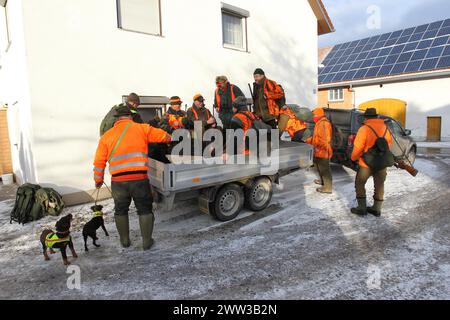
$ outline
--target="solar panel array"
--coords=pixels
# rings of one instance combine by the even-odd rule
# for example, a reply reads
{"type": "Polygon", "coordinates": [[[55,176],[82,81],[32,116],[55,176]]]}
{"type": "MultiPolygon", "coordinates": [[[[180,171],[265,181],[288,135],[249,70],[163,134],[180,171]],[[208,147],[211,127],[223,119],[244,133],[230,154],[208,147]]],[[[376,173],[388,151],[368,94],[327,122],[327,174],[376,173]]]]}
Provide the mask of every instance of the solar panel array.
{"type": "Polygon", "coordinates": [[[450,68],[450,19],[445,20],[380,35],[372,37],[336,45],[322,63],[324,67],[319,70],[319,84],[343,82],[370,78],[394,76],[403,74],[430,71],[440,69],[450,68]]]}

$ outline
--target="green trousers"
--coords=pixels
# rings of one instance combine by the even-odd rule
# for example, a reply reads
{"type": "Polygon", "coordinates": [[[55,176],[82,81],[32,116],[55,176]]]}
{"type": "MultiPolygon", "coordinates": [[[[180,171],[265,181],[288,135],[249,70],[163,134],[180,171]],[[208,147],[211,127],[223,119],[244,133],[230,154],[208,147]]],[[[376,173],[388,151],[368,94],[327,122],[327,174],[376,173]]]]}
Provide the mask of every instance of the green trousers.
{"type": "Polygon", "coordinates": [[[384,185],[386,180],[387,174],[387,169],[382,170],[375,173],[369,168],[360,167],[360,168],[357,174],[355,183],[356,193],[357,198],[360,199],[366,198],[366,190],[365,186],[370,177],[373,177],[374,183],[374,199],[378,201],[384,201],[384,185]]]}
{"type": "Polygon", "coordinates": [[[324,187],[322,188],[326,191],[332,191],[332,175],[331,173],[330,160],[328,159],[314,157],[314,163],[324,187]]]}

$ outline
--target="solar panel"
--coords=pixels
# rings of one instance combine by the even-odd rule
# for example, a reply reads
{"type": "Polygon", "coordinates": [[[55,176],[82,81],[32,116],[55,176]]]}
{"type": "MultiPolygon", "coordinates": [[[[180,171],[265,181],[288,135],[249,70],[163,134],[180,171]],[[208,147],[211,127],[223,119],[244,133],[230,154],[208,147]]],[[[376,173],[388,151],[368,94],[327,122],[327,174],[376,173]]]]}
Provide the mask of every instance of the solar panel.
{"type": "Polygon", "coordinates": [[[340,44],[335,46],[323,62],[326,67],[319,69],[319,84],[375,77],[388,76],[445,68],[449,68],[450,58],[450,19],[419,26],[340,44]]]}

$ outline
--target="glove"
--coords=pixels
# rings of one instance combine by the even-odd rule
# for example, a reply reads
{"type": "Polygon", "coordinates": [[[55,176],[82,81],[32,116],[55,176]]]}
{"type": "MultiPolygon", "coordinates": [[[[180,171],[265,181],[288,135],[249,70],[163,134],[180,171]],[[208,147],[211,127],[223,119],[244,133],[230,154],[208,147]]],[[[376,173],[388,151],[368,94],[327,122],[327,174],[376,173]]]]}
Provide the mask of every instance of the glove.
{"type": "Polygon", "coordinates": [[[99,183],[95,183],[95,187],[96,189],[100,189],[103,185],[103,182],[99,183]]]}

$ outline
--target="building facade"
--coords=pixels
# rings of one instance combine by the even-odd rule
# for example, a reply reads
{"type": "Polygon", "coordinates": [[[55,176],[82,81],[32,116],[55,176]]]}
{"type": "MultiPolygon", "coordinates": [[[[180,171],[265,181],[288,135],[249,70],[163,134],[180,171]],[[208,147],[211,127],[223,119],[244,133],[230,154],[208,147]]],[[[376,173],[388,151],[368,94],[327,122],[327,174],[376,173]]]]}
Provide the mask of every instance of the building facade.
{"type": "Polygon", "coordinates": [[[406,102],[406,127],[412,131],[414,138],[420,141],[450,140],[450,93],[448,89],[450,85],[450,19],[427,24],[338,45],[332,48],[325,48],[319,51],[320,60],[318,105],[324,107],[353,109],[368,101],[383,99],[397,99],[406,102]]]}
{"type": "Polygon", "coordinates": [[[17,182],[33,182],[53,187],[66,196],[81,193],[92,188],[92,162],[99,136],[98,129],[102,119],[112,106],[122,101],[122,96],[132,92],[145,96],[166,96],[179,95],[189,105],[196,93],[202,92],[211,108],[215,87],[215,76],[224,74],[250,96],[247,84],[253,82],[253,70],[258,67],[263,68],[268,76],[282,84],[290,102],[313,106],[317,98],[317,52],[318,34],[333,32],[333,27],[320,0],[298,1],[286,0],[264,3],[257,0],[240,1],[198,0],[48,0],[44,1],[24,0],[0,0],[2,12],[2,42],[0,50],[0,101],[7,107],[13,166],[17,182]]]}

